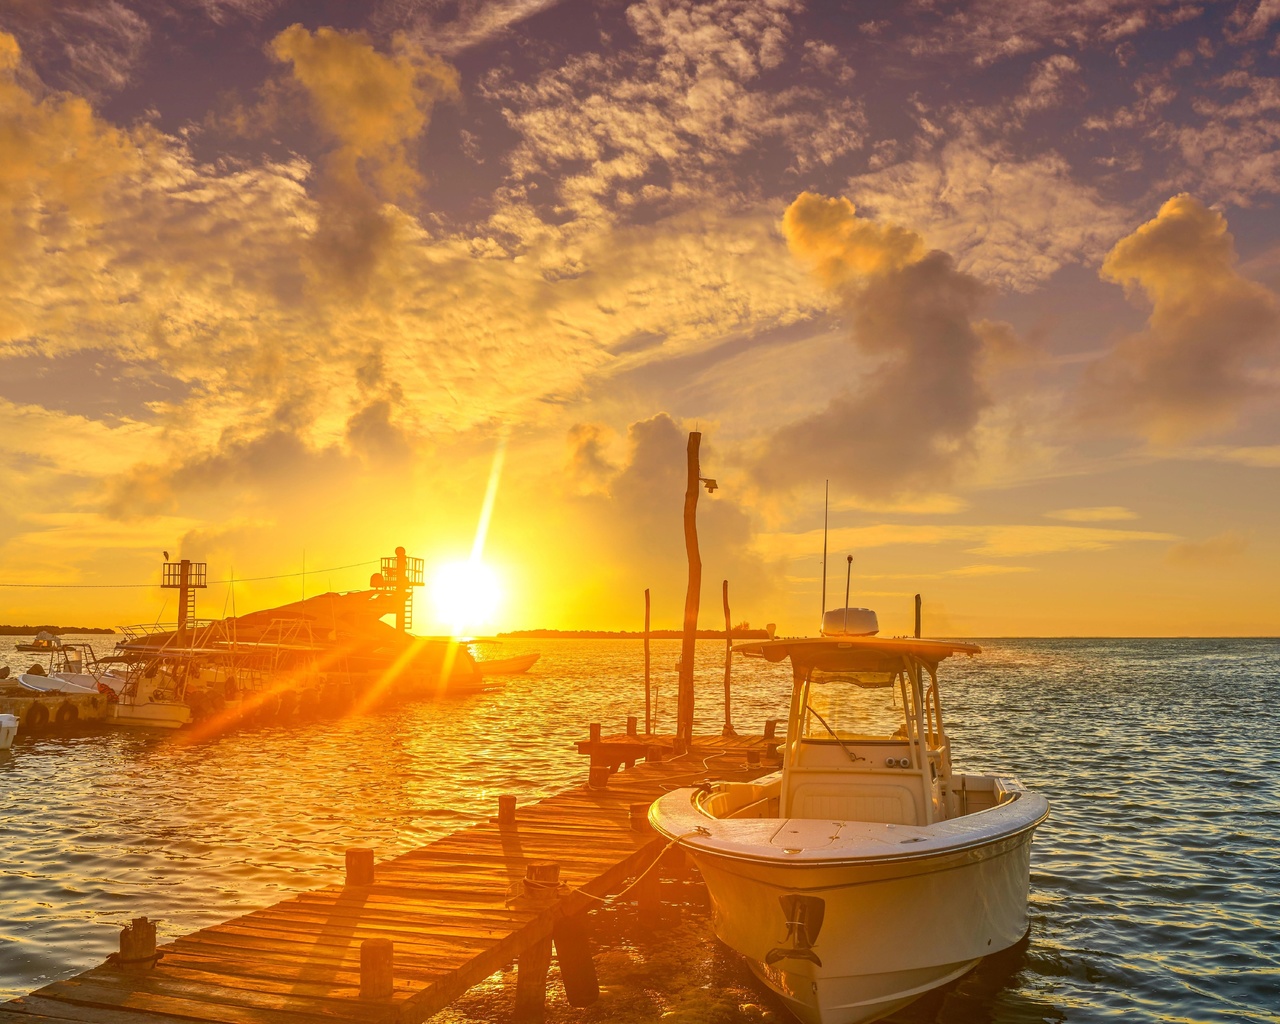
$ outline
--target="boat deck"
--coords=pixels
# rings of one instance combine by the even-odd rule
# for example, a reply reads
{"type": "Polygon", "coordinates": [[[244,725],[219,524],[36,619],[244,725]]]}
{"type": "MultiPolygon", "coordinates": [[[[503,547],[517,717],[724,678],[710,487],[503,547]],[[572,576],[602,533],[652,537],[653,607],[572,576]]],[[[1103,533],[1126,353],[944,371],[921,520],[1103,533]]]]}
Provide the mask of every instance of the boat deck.
{"type": "MultiPolygon", "coordinates": [[[[590,1001],[596,981],[586,942],[585,913],[648,868],[667,846],[641,816],[648,804],[668,790],[719,776],[747,780],[774,770],[769,753],[778,741],[759,736],[696,738],[689,753],[672,757],[669,744],[647,736],[654,757],[616,773],[598,763],[592,772],[593,787],[581,785],[515,810],[509,802],[496,818],[377,865],[370,885],[349,864],[348,885],[329,885],[160,945],[163,958],[151,969],[105,964],[0,1005],[0,1021],[29,1024],[45,1021],[92,1021],[104,1024],[176,1024],[207,1020],[235,1024],[306,1024],[337,1021],[414,1023],[426,1019],[494,972],[518,962],[516,1012],[534,1016],[541,1011],[553,940],[570,1000],[590,1001]],[[391,940],[390,970],[376,964],[385,945],[366,940],[391,940]],[[546,881],[550,864],[558,865],[560,885],[546,881]]],[[[632,748],[636,737],[601,737],[594,727],[591,741],[632,748]]]]}

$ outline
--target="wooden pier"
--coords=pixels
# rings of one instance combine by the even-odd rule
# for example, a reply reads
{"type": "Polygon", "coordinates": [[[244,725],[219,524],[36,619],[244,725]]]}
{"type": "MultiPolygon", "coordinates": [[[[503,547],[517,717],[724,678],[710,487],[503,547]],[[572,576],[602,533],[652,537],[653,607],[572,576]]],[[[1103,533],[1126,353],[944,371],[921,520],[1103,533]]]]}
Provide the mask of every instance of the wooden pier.
{"type": "Polygon", "coordinates": [[[189,1024],[194,1020],[236,1024],[308,1024],[339,1021],[412,1023],[424,1020],[506,965],[517,963],[516,1014],[531,1019],[543,1012],[548,971],[554,949],[570,1005],[589,1005],[599,990],[588,942],[587,913],[634,878],[641,920],[653,921],[658,897],[656,862],[669,846],[647,826],[647,806],[667,790],[720,777],[745,780],[773,771],[778,739],[772,736],[696,737],[690,750],[678,754],[670,737],[637,736],[630,721],[627,736],[602,736],[596,726],[579,750],[592,756],[591,780],[547,799],[517,808],[513,797],[500,798],[497,817],[375,866],[371,850],[348,850],[346,884],[326,886],[154,947],[154,923],[140,917],[122,931],[120,952],[100,966],[0,1006],[0,1020],[18,1024],[91,1020],[103,1024],[189,1024]]]}

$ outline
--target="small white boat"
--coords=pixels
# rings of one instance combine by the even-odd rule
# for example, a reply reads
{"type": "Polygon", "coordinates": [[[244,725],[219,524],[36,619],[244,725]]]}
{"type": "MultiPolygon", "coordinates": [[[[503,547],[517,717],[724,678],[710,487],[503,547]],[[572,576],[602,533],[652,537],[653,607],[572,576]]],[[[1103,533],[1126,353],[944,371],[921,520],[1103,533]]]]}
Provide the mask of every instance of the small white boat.
{"type": "Polygon", "coordinates": [[[125,682],[108,704],[106,722],[111,725],[151,728],[177,729],[192,722],[192,711],[185,699],[186,688],[185,670],[163,658],[144,662],[134,662],[128,666],[125,682]]]}
{"type": "Polygon", "coordinates": [[[777,662],[789,657],[794,674],[782,771],[751,783],[725,782],[672,792],[653,804],[649,818],[659,832],[681,843],[697,863],[710,893],[716,935],[747,958],[750,967],[805,1024],[856,1024],[877,1019],[969,971],[982,957],[1015,944],[1026,933],[1030,846],[1034,830],[1048,815],[1048,802],[1007,776],[954,773],[938,692],[937,665],[953,653],[978,654],[980,647],[960,642],[874,637],[864,610],[849,609],[848,632],[835,632],[830,612],[819,638],[769,640],[738,646],[738,651],[777,662]]]}
{"type": "Polygon", "coordinates": [[[6,750],[10,748],[17,734],[19,723],[17,716],[10,714],[0,714],[0,750],[6,750]]]}
{"type": "Polygon", "coordinates": [[[482,676],[505,675],[519,674],[528,671],[540,658],[540,652],[533,652],[502,659],[476,660],[476,669],[482,676]]]}
{"type": "Polygon", "coordinates": [[[51,653],[49,670],[43,674],[31,672],[18,675],[18,681],[24,688],[41,693],[83,694],[104,692],[103,686],[116,693],[122,689],[126,681],[124,677],[113,673],[100,664],[91,648],[85,644],[63,644],[51,653]]]}

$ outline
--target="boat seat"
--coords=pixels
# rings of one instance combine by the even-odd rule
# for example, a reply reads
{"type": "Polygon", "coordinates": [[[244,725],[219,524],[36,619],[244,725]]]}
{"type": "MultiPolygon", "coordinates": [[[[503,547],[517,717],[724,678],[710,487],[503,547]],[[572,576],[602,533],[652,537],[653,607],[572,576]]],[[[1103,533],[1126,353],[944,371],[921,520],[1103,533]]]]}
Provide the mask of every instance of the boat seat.
{"type": "Polygon", "coordinates": [[[829,819],[835,821],[866,821],[893,824],[915,825],[922,821],[913,792],[907,786],[889,783],[859,786],[852,792],[847,782],[801,781],[794,785],[786,812],[787,817],[829,819]]]}

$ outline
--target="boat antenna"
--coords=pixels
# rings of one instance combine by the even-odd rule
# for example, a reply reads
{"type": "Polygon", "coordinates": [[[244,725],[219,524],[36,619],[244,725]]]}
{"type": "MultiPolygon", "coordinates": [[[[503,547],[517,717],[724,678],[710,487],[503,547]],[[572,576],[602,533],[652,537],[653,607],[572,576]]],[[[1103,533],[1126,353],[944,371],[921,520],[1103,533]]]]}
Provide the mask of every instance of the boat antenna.
{"type": "Polygon", "coordinates": [[[848,616],[851,575],[851,569],[853,557],[850,553],[847,557],[846,597],[844,607],[844,630],[847,635],[848,616]]]}
{"type": "Polygon", "coordinates": [[[829,480],[825,482],[824,501],[824,538],[822,562],[822,604],[819,633],[821,634],[825,621],[825,605],[827,574],[828,513],[829,497],[829,480]]]}

